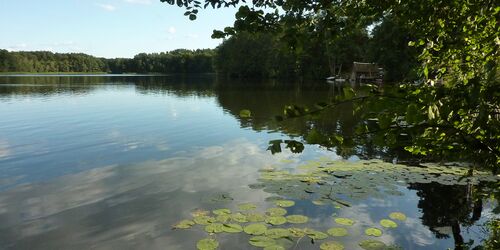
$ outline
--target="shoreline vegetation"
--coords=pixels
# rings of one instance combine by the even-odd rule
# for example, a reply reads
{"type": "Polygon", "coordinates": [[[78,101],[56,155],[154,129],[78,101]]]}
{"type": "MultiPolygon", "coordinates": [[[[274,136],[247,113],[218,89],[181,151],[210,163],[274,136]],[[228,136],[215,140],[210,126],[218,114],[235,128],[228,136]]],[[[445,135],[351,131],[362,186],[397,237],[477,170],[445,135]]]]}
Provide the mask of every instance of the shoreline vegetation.
{"type": "Polygon", "coordinates": [[[10,52],[6,50],[0,49],[0,75],[25,74],[41,74],[45,75],[56,74],[174,74],[193,73],[197,74],[214,72],[213,63],[214,50],[209,49],[187,50],[182,49],[166,52],[148,54],[144,53],[139,54],[132,58],[112,58],[112,59],[97,57],[81,53],[55,53],[47,51],[28,51],[10,52]]]}
{"type": "Polygon", "coordinates": [[[110,74],[107,72],[0,72],[0,75],[3,76],[24,75],[85,75],[110,74]]]}
{"type": "Polygon", "coordinates": [[[334,48],[325,44],[322,38],[310,38],[308,44],[298,51],[291,49],[287,43],[276,34],[264,31],[254,33],[242,32],[224,40],[216,49],[199,49],[195,50],[179,49],[171,51],[156,53],[140,53],[131,58],[105,58],[79,53],[55,53],[47,51],[8,51],[0,48],[0,74],[43,74],[90,74],[104,72],[114,74],[189,74],[214,73],[222,77],[235,78],[282,79],[295,79],[322,80],[330,76],[338,76],[347,77],[352,69],[353,62],[366,62],[375,63],[384,68],[384,82],[397,82],[416,78],[414,70],[417,66],[417,50],[407,45],[411,37],[405,28],[389,19],[370,31],[363,28],[357,28],[347,36],[336,39],[334,48]]]}

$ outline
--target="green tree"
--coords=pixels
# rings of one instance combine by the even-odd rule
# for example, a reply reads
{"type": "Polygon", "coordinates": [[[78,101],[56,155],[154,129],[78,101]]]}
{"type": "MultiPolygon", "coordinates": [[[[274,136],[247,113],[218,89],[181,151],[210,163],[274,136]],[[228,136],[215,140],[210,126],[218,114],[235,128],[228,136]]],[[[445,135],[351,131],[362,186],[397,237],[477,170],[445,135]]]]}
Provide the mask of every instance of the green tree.
{"type": "MultiPolygon", "coordinates": [[[[208,7],[218,8],[242,5],[237,13],[234,25],[222,31],[215,31],[213,37],[220,37],[236,34],[243,31],[252,32],[285,32],[283,38],[293,44],[302,39],[307,32],[319,32],[314,17],[323,14],[326,25],[330,27],[334,24],[337,16],[362,20],[363,23],[372,24],[389,16],[405,27],[414,39],[408,44],[423,52],[418,57],[420,63],[419,71],[422,82],[419,86],[404,86],[396,96],[388,96],[380,92],[368,97],[354,96],[349,89],[346,93],[346,99],[359,100],[371,99],[379,102],[383,99],[397,99],[399,103],[394,109],[384,110],[376,116],[379,128],[375,131],[394,132],[389,136],[396,137],[402,133],[408,135],[409,139],[404,147],[414,154],[439,156],[456,155],[469,155],[480,164],[498,170],[500,166],[500,111],[499,49],[500,44],[498,19],[500,10],[496,1],[490,0],[464,1],[454,0],[407,1],[403,2],[394,0],[380,1],[371,0],[363,1],[332,1],[312,0],[308,1],[256,0],[250,5],[244,1],[232,0],[207,0],[203,2],[191,0],[176,1],[170,0],[161,1],[186,7],[188,16],[193,20],[200,9],[208,7]]],[[[299,108],[285,114],[304,115],[299,108]]]]}

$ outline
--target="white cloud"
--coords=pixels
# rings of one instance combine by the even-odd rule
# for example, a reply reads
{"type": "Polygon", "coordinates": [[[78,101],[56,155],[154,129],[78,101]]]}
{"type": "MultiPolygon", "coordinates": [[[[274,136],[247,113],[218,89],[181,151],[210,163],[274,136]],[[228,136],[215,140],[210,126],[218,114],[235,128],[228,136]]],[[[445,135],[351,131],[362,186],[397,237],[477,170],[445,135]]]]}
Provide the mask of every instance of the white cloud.
{"type": "Polygon", "coordinates": [[[176,32],[176,28],[172,26],[170,26],[167,31],[167,32],[171,34],[175,34],[176,32]]]}
{"type": "Polygon", "coordinates": [[[103,9],[107,11],[112,11],[116,10],[116,7],[114,5],[108,4],[95,4],[98,6],[103,9]]]}
{"type": "Polygon", "coordinates": [[[152,1],[150,0],[124,0],[125,2],[133,4],[139,4],[148,5],[152,3],[152,1]]]}

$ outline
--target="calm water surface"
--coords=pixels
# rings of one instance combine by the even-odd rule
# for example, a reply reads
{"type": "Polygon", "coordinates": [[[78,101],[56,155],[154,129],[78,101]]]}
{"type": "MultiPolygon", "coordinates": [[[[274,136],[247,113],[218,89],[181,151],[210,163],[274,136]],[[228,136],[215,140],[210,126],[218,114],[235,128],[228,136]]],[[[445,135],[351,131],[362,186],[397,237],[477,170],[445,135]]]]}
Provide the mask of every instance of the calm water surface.
{"type": "MultiPolygon", "coordinates": [[[[273,118],[287,104],[311,105],[318,101],[330,99],[339,92],[339,88],[323,83],[298,84],[278,82],[255,83],[221,81],[208,76],[188,78],[161,76],[0,76],[0,249],[195,249],[197,241],[208,236],[200,225],[187,230],[171,230],[172,225],[181,220],[190,218],[193,211],[227,207],[236,210],[239,203],[253,202],[261,212],[275,204],[264,200],[276,194],[259,189],[251,189],[248,184],[255,184],[260,174],[259,169],[274,166],[292,168],[314,158],[355,161],[361,158],[398,158],[398,153],[371,145],[358,145],[348,153],[333,149],[329,150],[316,145],[307,145],[301,154],[295,154],[286,149],[274,155],[267,150],[269,140],[299,138],[303,133],[314,126],[348,135],[353,132],[352,106],[346,105],[330,112],[314,122],[299,119],[278,123],[273,118]],[[250,109],[253,113],[253,119],[239,119],[240,109],[250,109]],[[222,195],[233,199],[223,203],[217,201],[222,195]]],[[[310,219],[305,226],[324,231],[334,226],[332,215],[351,218],[358,222],[349,228],[349,235],[335,240],[343,243],[347,249],[359,249],[358,241],[375,238],[363,235],[365,227],[375,226],[391,212],[402,211],[409,217],[395,229],[386,230],[377,240],[406,249],[452,249],[459,235],[466,243],[473,239],[476,245],[486,236],[481,225],[494,216],[491,202],[485,201],[480,204],[470,201],[471,186],[447,186],[434,183],[422,184],[400,185],[396,195],[349,200],[350,207],[339,207],[334,205],[316,206],[308,199],[296,200],[296,205],[287,209],[289,214],[307,215],[310,219]],[[458,236],[452,232],[457,225],[460,230],[458,236]]],[[[250,237],[244,233],[234,234],[214,235],[220,243],[220,249],[259,249],[246,243],[250,237]]],[[[318,249],[323,240],[314,242],[304,239],[290,246],[296,249],[318,249]]]]}

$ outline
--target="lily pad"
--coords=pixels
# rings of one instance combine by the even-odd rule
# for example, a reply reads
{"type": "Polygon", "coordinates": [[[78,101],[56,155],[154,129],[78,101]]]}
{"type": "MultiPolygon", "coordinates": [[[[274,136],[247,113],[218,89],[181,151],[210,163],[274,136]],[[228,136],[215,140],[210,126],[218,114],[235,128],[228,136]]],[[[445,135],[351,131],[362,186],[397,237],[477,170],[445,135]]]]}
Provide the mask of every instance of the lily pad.
{"type": "Polygon", "coordinates": [[[407,219],[406,215],[400,212],[393,212],[389,214],[389,217],[394,220],[406,221],[405,220],[407,219]]]}
{"type": "Polygon", "coordinates": [[[269,229],[265,232],[265,236],[276,239],[279,238],[284,238],[290,236],[290,234],[289,230],[282,228],[272,228],[274,229],[269,229]]]}
{"type": "Polygon", "coordinates": [[[218,215],[229,214],[232,212],[228,209],[224,209],[226,208],[222,209],[217,209],[212,211],[213,214],[218,215]]]}
{"type": "Polygon", "coordinates": [[[219,233],[223,232],[223,224],[221,223],[213,223],[206,226],[205,227],[205,231],[209,233],[219,233]]]}
{"type": "Polygon", "coordinates": [[[321,200],[313,200],[312,202],[314,205],[323,206],[329,204],[321,200]]]}
{"type": "Polygon", "coordinates": [[[235,213],[237,214],[232,214],[231,217],[232,220],[237,222],[242,223],[248,222],[248,221],[245,215],[241,213],[235,213]]]}
{"type": "Polygon", "coordinates": [[[254,236],[249,239],[249,244],[250,244],[257,247],[266,247],[271,246],[276,244],[276,242],[274,239],[264,236],[254,236]]]}
{"type": "Polygon", "coordinates": [[[247,220],[250,222],[261,222],[265,220],[266,216],[264,214],[256,213],[250,213],[246,215],[247,220]]]}
{"type": "Polygon", "coordinates": [[[214,239],[208,238],[204,238],[206,239],[199,240],[196,245],[198,250],[216,250],[219,245],[219,243],[214,239]]]}
{"type": "Polygon", "coordinates": [[[295,205],[295,202],[291,200],[279,200],[275,201],[275,204],[280,207],[291,207],[295,205]]]}
{"type": "Polygon", "coordinates": [[[227,202],[233,201],[234,200],[230,195],[229,193],[218,193],[220,194],[215,194],[207,197],[203,200],[205,200],[212,203],[227,202]]]}
{"type": "Polygon", "coordinates": [[[287,221],[290,223],[298,224],[302,223],[306,223],[308,221],[308,217],[307,216],[299,215],[288,215],[290,216],[286,216],[287,221]]]}
{"type": "Polygon", "coordinates": [[[309,229],[305,231],[308,237],[315,240],[320,240],[325,239],[329,236],[327,234],[320,231],[309,229]]]}
{"type": "Polygon", "coordinates": [[[210,212],[205,210],[199,209],[196,210],[192,212],[191,211],[191,215],[194,217],[207,216],[211,213],[210,212]]]}
{"type": "Polygon", "coordinates": [[[243,204],[239,204],[238,207],[239,210],[243,210],[244,211],[256,209],[258,207],[254,204],[250,203],[241,203],[243,204]]]}
{"type": "Polygon", "coordinates": [[[360,247],[366,250],[381,250],[386,249],[387,245],[384,243],[380,241],[376,240],[364,240],[359,243],[359,245],[360,247]]]}
{"type": "Polygon", "coordinates": [[[344,248],[344,247],[341,243],[333,241],[328,241],[330,242],[325,242],[320,245],[320,249],[323,250],[343,250],[344,248]]]}
{"type": "Polygon", "coordinates": [[[177,223],[177,224],[172,227],[175,229],[187,229],[192,227],[192,226],[196,223],[190,220],[183,220],[177,223]]]}
{"type": "Polygon", "coordinates": [[[369,236],[373,236],[378,237],[382,236],[383,233],[382,230],[381,230],[377,228],[368,228],[365,230],[365,234],[369,236]]]}
{"type": "Polygon", "coordinates": [[[306,234],[305,230],[300,228],[291,228],[287,229],[289,230],[291,236],[294,237],[295,237],[299,238],[305,236],[306,234]]]}
{"type": "Polygon", "coordinates": [[[331,228],[326,232],[332,236],[338,237],[347,236],[348,234],[348,233],[347,229],[339,227],[335,227],[331,228]]]}
{"type": "Polygon", "coordinates": [[[287,221],[287,219],[285,217],[281,216],[270,216],[265,219],[265,222],[274,225],[281,225],[286,223],[287,221]]]}
{"type": "Polygon", "coordinates": [[[244,227],[244,232],[251,235],[260,235],[264,234],[267,230],[267,226],[265,224],[261,223],[257,223],[255,224],[251,224],[244,227]]]}
{"type": "Polygon", "coordinates": [[[356,223],[352,220],[347,218],[335,218],[334,221],[338,224],[347,226],[351,226],[355,224],[356,223]]]}
{"type": "Polygon", "coordinates": [[[266,211],[269,216],[282,216],[286,214],[287,212],[288,211],[282,208],[270,208],[266,210],[266,211]]]}
{"type": "Polygon", "coordinates": [[[271,246],[267,246],[262,250],[284,250],[286,249],[282,246],[278,245],[269,245],[271,246]]]}
{"type": "Polygon", "coordinates": [[[250,118],[251,116],[251,111],[247,109],[242,109],[244,110],[240,110],[239,115],[242,118],[250,118]]]}
{"type": "Polygon", "coordinates": [[[398,227],[397,223],[391,220],[387,219],[383,219],[381,220],[380,221],[380,225],[387,228],[394,228],[398,227]]]}
{"type": "Polygon", "coordinates": [[[220,214],[222,215],[218,215],[216,218],[217,221],[223,223],[227,223],[231,218],[231,216],[227,214],[220,214]]]}
{"type": "Polygon", "coordinates": [[[223,224],[223,228],[221,229],[225,232],[230,233],[238,233],[243,231],[243,229],[240,225],[236,224],[223,224]]]}
{"type": "Polygon", "coordinates": [[[198,216],[193,219],[196,224],[205,225],[207,225],[211,223],[216,222],[216,219],[212,217],[203,215],[202,216],[198,216]]]}

